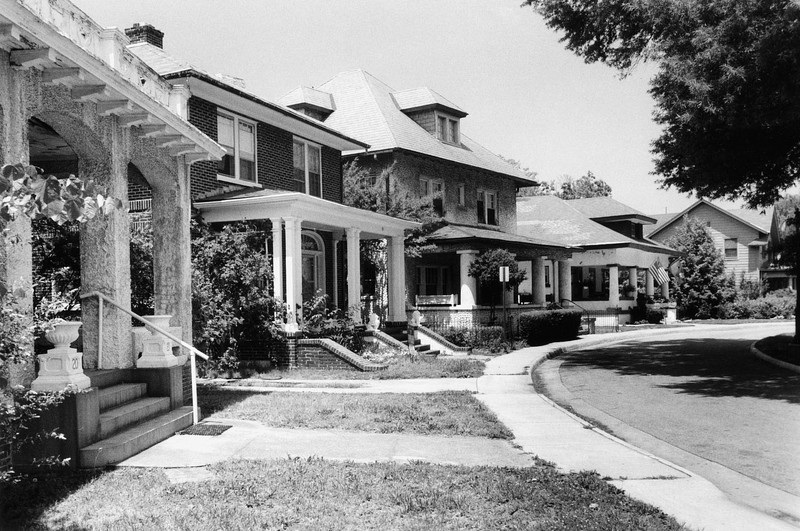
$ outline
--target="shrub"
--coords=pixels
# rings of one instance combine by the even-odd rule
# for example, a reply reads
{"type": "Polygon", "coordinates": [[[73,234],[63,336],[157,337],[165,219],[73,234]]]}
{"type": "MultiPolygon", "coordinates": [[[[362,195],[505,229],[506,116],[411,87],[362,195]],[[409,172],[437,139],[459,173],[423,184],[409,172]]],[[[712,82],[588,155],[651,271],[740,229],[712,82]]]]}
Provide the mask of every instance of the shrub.
{"type": "Polygon", "coordinates": [[[796,300],[793,293],[791,297],[782,297],[769,294],[767,296],[755,299],[750,299],[739,297],[734,301],[726,303],[720,308],[719,312],[720,318],[733,319],[769,319],[779,317],[788,318],[795,314],[796,308],[796,300]]]}
{"type": "Polygon", "coordinates": [[[505,352],[509,351],[511,347],[508,343],[503,340],[503,326],[483,326],[479,325],[469,329],[446,328],[440,332],[443,337],[455,345],[475,349],[480,349],[487,350],[492,353],[505,352]]]}
{"type": "Polygon", "coordinates": [[[646,309],[646,321],[651,324],[659,324],[665,321],[666,315],[666,311],[659,309],[646,309]]]}
{"type": "Polygon", "coordinates": [[[578,334],[582,317],[582,312],[578,310],[563,309],[561,310],[535,311],[521,314],[519,320],[520,333],[523,337],[527,337],[528,343],[532,345],[543,344],[575,338],[578,334]]]}

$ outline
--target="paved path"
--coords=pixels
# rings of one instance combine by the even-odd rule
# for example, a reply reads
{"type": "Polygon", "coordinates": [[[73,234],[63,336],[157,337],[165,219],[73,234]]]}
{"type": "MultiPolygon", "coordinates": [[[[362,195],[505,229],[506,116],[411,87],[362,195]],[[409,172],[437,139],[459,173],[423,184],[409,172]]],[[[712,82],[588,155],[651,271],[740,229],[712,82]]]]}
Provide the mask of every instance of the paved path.
{"type": "MultiPolygon", "coordinates": [[[[418,392],[422,389],[437,389],[475,386],[479,397],[515,434],[515,442],[523,451],[551,461],[562,471],[593,469],[633,496],[658,507],[693,528],[709,530],[798,530],[788,523],[732,501],[707,480],[679,466],[634,447],[605,433],[576,417],[534,391],[530,371],[545,360],[554,349],[572,349],[620,342],[637,337],[670,336],[675,331],[638,332],[589,338],[545,347],[531,347],[488,361],[486,375],[475,380],[437,380],[398,382],[375,382],[359,387],[325,387],[326,381],[315,382],[306,392],[339,392],[418,392]]],[[[290,455],[318,455],[322,457],[372,461],[418,459],[433,462],[457,462],[489,465],[507,460],[515,466],[524,466],[527,458],[506,442],[465,438],[384,435],[336,431],[288,430],[268,430],[277,439],[274,445],[268,441],[267,428],[237,423],[220,437],[176,436],[124,462],[120,466],[189,466],[231,457],[269,458],[290,455]]],[[[195,473],[187,473],[187,469],[169,469],[169,473],[177,481],[202,480],[208,472],[202,467],[195,473]]],[[[263,389],[266,393],[279,390],[273,387],[263,389]]]]}
{"type": "Polygon", "coordinates": [[[568,405],[584,417],[591,418],[631,443],[686,467],[711,480],[734,499],[785,519],[800,523],[800,461],[796,458],[800,431],[800,376],[756,359],[748,349],[755,339],[780,332],[780,326],[751,325],[732,328],[684,331],[668,340],[653,337],[569,354],[546,362],[536,370],[550,396],[560,403],[568,405]]]}

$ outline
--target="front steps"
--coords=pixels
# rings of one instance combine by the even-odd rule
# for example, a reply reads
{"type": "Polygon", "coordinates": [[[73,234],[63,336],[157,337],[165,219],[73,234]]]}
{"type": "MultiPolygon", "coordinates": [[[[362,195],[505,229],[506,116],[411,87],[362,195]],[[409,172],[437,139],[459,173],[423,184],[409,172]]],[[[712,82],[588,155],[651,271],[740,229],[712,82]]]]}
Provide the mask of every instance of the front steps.
{"type": "Polygon", "coordinates": [[[176,432],[186,428],[192,424],[192,408],[188,406],[170,410],[170,397],[147,397],[147,383],[130,383],[133,373],[129,369],[118,371],[100,371],[95,375],[90,374],[92,384],[100,387],[98,394],[99,406],[99,436],[100,440],[79,449],[79,461],[81,468],[96,468],[118,463],[171,436],[176,432]]]}
{"type": "MultiPolygon", "coordinates": [[[[401,326],[388,326],[383,329],[383,332],[397,340],[405,344],[409,344],[409,333],[407,325],[401,326]]],[[[440,351],[430,349],[430,345],[423,345],[419,339],[415,339],[411,346],[414,348],[418,355],[430,358],[437,357],[440,353],[440,351]]]]}

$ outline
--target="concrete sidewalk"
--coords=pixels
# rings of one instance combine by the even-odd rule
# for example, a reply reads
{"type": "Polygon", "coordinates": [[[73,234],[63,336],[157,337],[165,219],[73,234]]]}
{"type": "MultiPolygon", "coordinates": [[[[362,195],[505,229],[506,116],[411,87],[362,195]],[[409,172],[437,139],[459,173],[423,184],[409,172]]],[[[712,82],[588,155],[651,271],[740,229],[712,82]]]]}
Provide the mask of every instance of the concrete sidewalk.
{"type": "Polygon", "coordinates": [[[530,466],[530,454],[552,462],[562,471],[594,470],[632,496],[660,508],[691,528],[710,530],[798,530],[790,524],[731,501],[711,483],[685,469],[636,448],[586,423],[534,391],[531,378],[531,371],[557,349],[572,350],[616,343],[642,337],[665,336],[680,333],[683,329],[667,329],[601,336],[542,347],[530,347],[490,360],[483,377],[476,379],[444,379],[393,381],[303,382],[304,387],[250,386],[240,388],[268,392],[432,392],[444,390],[477,391],[477,398],[487,405],[514,434],[519,451],[506,442],[479,438],[373,434],[339,431],[272,429],[247,421],[223,421],[234,426],[218,437],[176,435],[119,465],[160,467],[201,466],[229,458],[284,458],[288,456],[313,456],[360,461],[391,460],[420,460],[438,463],[476,465],[530,466]]]}

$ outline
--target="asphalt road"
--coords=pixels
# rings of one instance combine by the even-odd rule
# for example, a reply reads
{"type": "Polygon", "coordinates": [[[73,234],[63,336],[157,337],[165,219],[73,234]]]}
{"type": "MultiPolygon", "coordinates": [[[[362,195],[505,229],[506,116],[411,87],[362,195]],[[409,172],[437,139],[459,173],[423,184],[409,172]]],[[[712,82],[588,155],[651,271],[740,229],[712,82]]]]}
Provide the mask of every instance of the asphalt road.
{"type": "Polygon", "coordinates": [[[545,364],[554,363],[562,384],[569,392],[564,394],[576,403],[585,403],[615,419],[691,454],[721,465],[762,483],[800,497],[800,375],[756,359],[748,350],[755,339],[786,331],[773,326],[732,326],[721,331],[690,330],[677,336],[642,339],[588,351],[570,353],[545,364]]]}

